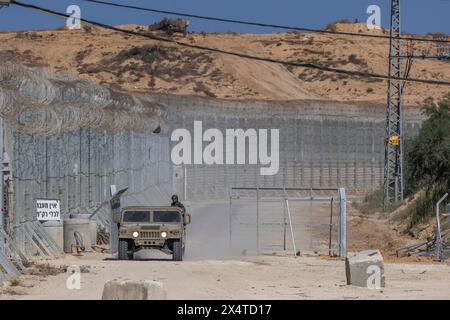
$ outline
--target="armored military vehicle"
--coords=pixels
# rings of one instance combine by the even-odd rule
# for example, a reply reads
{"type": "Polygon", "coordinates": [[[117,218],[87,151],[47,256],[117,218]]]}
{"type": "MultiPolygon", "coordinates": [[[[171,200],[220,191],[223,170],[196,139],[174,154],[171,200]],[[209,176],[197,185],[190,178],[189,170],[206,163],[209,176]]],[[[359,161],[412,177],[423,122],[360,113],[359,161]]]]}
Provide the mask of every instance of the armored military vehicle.
{"type": "Polygon", "coordinates": [[[115,219],[118,224],[119,237],[118,258],[121,260],[128,260],[133,259],[133,254],[142,249],[158,249],[167,254],[171,254],[174,261],[182,261],[185,249],[186,227],[191,221],[191,217],[189,213],[184,213],[181,208],[168,206],[169,207],[126,207],[122,209],[118,218],[116,215],[115,219]]]}
{"type": "Polygon", "coordinates": [[[165,31],[167,34],[180,33],[186,34],[188,26],[189,26],[189,20],[179,19],[172,19],[164,18],[164,19],[149,26],[148,29],[150,31],[159,31],[157,30],[165,31]]]}

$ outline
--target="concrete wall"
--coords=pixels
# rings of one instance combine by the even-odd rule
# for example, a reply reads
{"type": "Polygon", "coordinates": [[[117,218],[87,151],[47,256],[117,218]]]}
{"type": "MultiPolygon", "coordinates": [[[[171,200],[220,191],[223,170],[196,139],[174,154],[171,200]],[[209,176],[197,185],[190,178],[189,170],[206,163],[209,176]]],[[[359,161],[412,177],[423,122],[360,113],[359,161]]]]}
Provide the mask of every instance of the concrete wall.
{"type": "MultiPolygon", "coordinates": [[[[187,199],[196,199],[213,198],[220,199],[226,197],[230,187],[253,187],[258,185],[262,187],[346,187],[353,193],[361,193],[378,187],[382,184],[384,160],[385,106],[368,103],[357,104],[310,101],[276,102],[260,102],[224,101],[196,98],[159,97],[158,103],[168,106],[165,121],[169,128],[168,133],[177,128],[186,128],[193,134],[193,124],[195,120],[203,121],[203,131],[213,127],[219,129],[225,134],[225,129],[229,128],[280,129],[280,166],[278,174],[271,176],[260,176],[260,165],[186,165],[187,183],[187,199]]],[[[406,108],[405,113],[405,128],[408,136],[418,133],[423,117],[417,108],[406,108]]]]}

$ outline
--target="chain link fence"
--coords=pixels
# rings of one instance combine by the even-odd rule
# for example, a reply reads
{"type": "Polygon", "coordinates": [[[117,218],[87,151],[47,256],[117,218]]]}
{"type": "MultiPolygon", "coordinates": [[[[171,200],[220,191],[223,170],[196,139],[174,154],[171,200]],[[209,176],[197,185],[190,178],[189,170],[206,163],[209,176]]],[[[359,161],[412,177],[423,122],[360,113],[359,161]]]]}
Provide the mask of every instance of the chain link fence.
{"type": "Polygon", "coordinates": [[[296,255],[300,252],[326,253],[332,256],[336,255],[345,256],[346,248],[345,238],[346,226],[346,202],[345,189],[325,188],[238,188],[231,188],[229,210],[229,233],[230,247],[233,252],[242,254],[268,252],[287,251],[292,252],[296,255]]]}
{"type": "Polygon", "coordinates": [[[154,134],[142,134],[125,131],[113,135],[89,129],[81,129],[74,132],[69,132],[50,137],[38,134],[14,133],[14,155],[11,162],[12,174],[8,184],[10,208],[6,216],[6,230],[15,235],[17,244],[25,250],[28,240],[23,238],[22,226],[29,222],[36,221],[36,199],[60,199],[61,214],[65,215],[80,209],[91,211],[96,210],[100,205],[100,221],[108,225],[110,189],[110,185],[129,186],[128,192],[122,199],[123,205],[151,205],[168,203],[172,189],[168,139],[154,134]]]}
{"type": "MultiPolygon", "coordinates": [[[[345,187],[348,193],[361,195],[382,185],[383,181],[385,126],[385,106],[364,103],[358,104],[331,102],[298,101],[286,102],[247,102],[210,100],[197,98],[187,99],[178,99],[174,97],[159,100],[160,103],[168,105],[171,112],[167,114],[166,122],[170,132],[178,128],[186,128],[194,138],[194,121],[202,121],[203,132],[210,128],[218,129],[225,136],[226,129],[253,129],[257,131],[261,129],[279,129],[279,170],[275,175],[267,176],[260,175],[260,165],[237,164],[231,165],[214,164],[210,165],[203,164],[187,165],[182,168],[178,177],[181,190],[185,190],[187,199],[192,200],[228,198],[229,189],[234,186],[251,187],[291,187],[296,188],[345,187]]],[[[418,132],[423,117],[417,108],[405,109],[405,132],[411,136],[418,132]]],[[[248,163],[249,146],[247,141],[246,150],[246,163],[248,163]]],[[[202,142],[203,150],[209,142],[202,142]]],[[[225,138],[222,150],[226,151],[225,138]]],[[[178,142],[171,142],[172,147],[178,142]]]]}

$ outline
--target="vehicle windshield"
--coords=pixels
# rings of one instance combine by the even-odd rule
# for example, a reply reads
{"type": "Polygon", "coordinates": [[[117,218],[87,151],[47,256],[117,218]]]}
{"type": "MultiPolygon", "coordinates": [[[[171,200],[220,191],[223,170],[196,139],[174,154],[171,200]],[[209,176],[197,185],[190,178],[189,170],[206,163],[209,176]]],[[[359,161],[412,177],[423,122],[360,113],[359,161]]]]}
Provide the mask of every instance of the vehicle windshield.
{"type": "Polygon", "coordinates": [[[149,222],[150,220],[150,212],[148,211],[125,211],[123,215],[123,222],[149,222]]]}
{"type": "Polygon", "coordinates": [[[153,222],[168,223],[179,223],[181,220],[181,216],[180,212],[176,211],[154,211],[153,216],[153,222]]]}

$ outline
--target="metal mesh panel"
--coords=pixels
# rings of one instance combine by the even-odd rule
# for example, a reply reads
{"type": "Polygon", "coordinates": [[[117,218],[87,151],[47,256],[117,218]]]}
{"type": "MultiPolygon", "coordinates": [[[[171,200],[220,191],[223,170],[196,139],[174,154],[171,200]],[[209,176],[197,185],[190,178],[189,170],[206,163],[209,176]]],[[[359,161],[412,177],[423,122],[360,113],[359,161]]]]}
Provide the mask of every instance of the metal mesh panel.
{"type": "Polygon", "coordinates": [[[325,252],[331,254],[337,254],[339,249],[339,239],[338,232],[340,219],[339,212],[340,202],[337,189],[323,190],[272,190],[251,188],[245,189],[236,188],[232,190],[230,198],[230,248],[236,253],[245,254],[249,252],[280,251],[284,250],[291,251],[302,251],[325,252]]]}
{"type": "MultiPolygon", "coordinates": [[[[272,176],[261,176],[258,165],[223,164],[217,165],[186,165],[187,199],[226,199],[228,190],[233,186],[286,187],[344,187],[354,194],[362,194],[383,185],[384,136],[385,116],[382,109],[363,107],[357,112],[351,109],[330,106],[327,110],[317,110],[308,108],[301,104],[296,107],[294,102],[288,107],[271,106],[270,102],[260,105],[248,105],[246,110],[237,106],[231,110],[221,105],[212,110],[203,100],[197,105],[169,106],[175,112],[168,114],[167,122],[172,130],[178,128],[186,128],[194,136],[193,129],[194,121],[202,121],[203,132],[210,128],[219,129],[224,135],[223,149],[226,153],[225,140],[225,132],[226,128],[237,129],[279,129],[280,135],[279,145],[280,163],[278,173],[272,176]]],[[[420,118],[412,111],[407,117],[408,135],[413,135],[419,130],[420,118]]],[[[203,141],[203,149],[209,143],[203,141]]],[[[178,142],[171,142],[172,147],[178,142]]]]}
{"type": "MultiPolygon", "coordinates": [[[[109,186],[113,184],[121,187],[129,185],[129,190],[122,200],[123,205],[164,205],[170,200],[171,185],[168,137],[151,134],[142,134],[125,131],[115,134],[90,130],[81,129],[72,132],[62,133],[57,136],[46,136],[38,134],[14,133],[15,154],[12,164],[16,199],[10,228],[15,229],[17,243],[29,245],[30,239],[23,239],[18,229],[26,222],[35,220],[35,200],[39,198],[55,198],[61,200],[61,209],[63,214],[68,213],[78,208],[85,208],[91,211],[109,199],[109,186]]],[[[101,213],[101,220],[104,224],[108,223],[107,203],[101,213]]]]}

